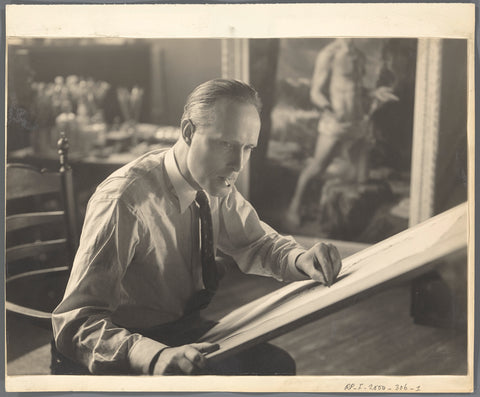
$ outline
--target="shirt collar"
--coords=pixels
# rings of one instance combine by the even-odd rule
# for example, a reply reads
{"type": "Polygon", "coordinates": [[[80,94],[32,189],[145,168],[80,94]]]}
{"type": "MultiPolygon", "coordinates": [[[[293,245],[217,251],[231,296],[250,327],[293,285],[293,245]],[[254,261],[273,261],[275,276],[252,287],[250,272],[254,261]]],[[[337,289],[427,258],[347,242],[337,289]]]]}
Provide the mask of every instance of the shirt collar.
{"type": "Polygon", "coordinates": [[[183,213],[191,204],[195,199],[196,195],[196,191],[186,180],[180,172],[174,154],[173,147],[171,150],[167,151],[165,159],[165,169],[168,176],[173,186],[174,191],[178,198],[180,206],[180,212],[183,213]]]}

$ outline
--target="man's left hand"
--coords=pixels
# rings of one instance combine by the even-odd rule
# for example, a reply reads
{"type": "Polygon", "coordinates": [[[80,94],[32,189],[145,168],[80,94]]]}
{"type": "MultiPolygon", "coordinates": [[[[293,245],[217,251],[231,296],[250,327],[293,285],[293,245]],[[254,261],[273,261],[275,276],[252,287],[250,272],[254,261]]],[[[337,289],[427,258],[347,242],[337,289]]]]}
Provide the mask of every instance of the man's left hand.
{"type": "Polygon", "coordinates": [[[340,255],[338,249],[332,244],[318,243],[298,257],[295,264],[299,270],[309,276],[313,280],[329,286],[331,286],[341,269],[342,264],[340,255]]]}

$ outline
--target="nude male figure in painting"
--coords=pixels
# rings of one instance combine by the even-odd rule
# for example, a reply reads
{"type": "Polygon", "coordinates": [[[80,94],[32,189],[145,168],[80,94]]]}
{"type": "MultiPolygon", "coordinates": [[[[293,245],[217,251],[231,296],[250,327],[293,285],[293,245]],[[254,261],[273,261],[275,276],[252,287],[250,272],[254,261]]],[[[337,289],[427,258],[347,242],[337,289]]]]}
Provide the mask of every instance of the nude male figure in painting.
{"type": "MultiPolygon", "coordinates": [[[[317,129],[318,135],[314,155],[300,174],[287,214],[287,224],[291,227],[299,227],[301,219],[300,209],[303,196],[308,183],[317,175],[322,174],[337,155],[346,141],[359,141],[368,146],[368,120],[369,108],[373,107],[376,101],[383,102],[397,99],[391,92],[391,88],[381,87],[374,91],[370,96],[363,83],[365,72],[365,55],[354,44],[352,38],[338,38],[321,50],[317,57],[313,75],[310,93],[311,101],[320,109],[321,114],[317,129]]],[[[355,175],[354,180],[358,183],[364,183],[368,178],[368,147],[358,151],[358,156],[355,160],[355,175]]]]}

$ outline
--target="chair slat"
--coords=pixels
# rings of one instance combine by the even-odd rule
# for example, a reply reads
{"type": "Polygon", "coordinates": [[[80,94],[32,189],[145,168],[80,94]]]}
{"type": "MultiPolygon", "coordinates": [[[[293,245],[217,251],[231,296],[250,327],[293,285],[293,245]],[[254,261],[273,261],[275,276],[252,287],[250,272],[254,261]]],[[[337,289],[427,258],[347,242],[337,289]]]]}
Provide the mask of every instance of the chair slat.
{"type": "Polygon", "coordinates": [[[46,268],[29,271],[11,276],[10,276],[6,278],[6,283],[20,279],[45,274],[51,274],[60,272],[64,272],[69,270],[69,266],[59,266],[61,267],[56,267],[46,268]]]}
{"type": "Polygon", "coordinates": [[[55,172],[42,172],[36,168],[22,164],[7,164],[6,183],[6,199],[9,200],[33,196],[43,194],[61,192],[61,186],[59,176],[59,174],[55,172]]]}
{"type": "Polygon", "coordinates": [[[22,229],[29,227],[36,226],[48,223],[59,222],[65,222],[64,211],[50,211],[48,212],[41,212],[21,214],[12,215],[6,217],[6,233],[22,229]]]}
{"type": "Polygon", "coordinates": [[[19,314],[32,318],[43,319],[47,319],[45,320],[51,319],[52,314],[48,312],[38,310],[27,307],[12,303],[13,302],[6,301],[5,303],[5,307],[7,311],[13,312],[19,314]]]}
{"type": "Polygon", "coordinates": [[[41,254],[53,251],[58,250],[65,247],[66,243],[66,239],[58,239],[56,240],[52,240],[30,243],[7,248],[6,253],[7,262],[9,263],[15,261],[26,258],[29,258],[37,256],[41,254]]]}

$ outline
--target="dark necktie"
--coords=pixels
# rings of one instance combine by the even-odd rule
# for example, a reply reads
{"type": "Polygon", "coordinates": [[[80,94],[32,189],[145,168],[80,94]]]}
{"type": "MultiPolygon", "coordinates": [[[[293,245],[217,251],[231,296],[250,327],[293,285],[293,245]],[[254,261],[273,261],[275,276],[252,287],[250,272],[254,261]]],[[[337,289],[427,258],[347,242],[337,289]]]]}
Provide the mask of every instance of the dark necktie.
{"type": "Polygon", "coordinates": [[[192,296],[187,303],[185,311],[186,314],[206,308],[213,297],[218,287],[218,277],[215,259],[213,240],[213,229],[211,212],[207,196],[204,191],[198,191],[195,200],[199,208],[200,230],[200,256],[202,268],[202,277],[205,289],[199,291],[192,296]]]}
{"type": "Polygon", "coordinates": [[[199,207],[200,229],[201,239],[200,243],[201,253],[202,275],[205,289],[213,293],[218,289],[218,281],[213,242],[213,229],[211,212],[207,196],[204,191],[198,191],[195,200],[199,207]]]}

